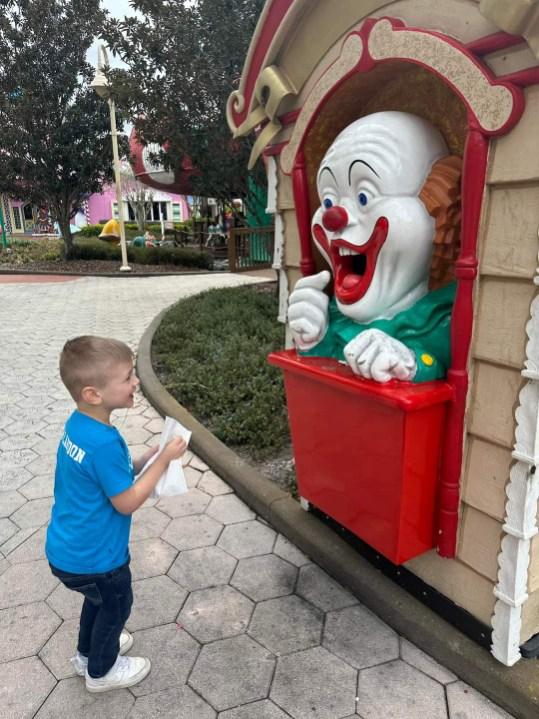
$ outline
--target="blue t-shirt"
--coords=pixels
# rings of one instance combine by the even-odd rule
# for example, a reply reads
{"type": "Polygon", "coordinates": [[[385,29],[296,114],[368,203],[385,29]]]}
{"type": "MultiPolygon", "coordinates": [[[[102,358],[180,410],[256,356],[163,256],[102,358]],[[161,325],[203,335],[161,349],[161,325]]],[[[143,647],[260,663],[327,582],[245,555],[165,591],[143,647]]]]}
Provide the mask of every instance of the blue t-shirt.
{"type": "Polygon", "coordinates": [[[54,493],[54,500],[45,548],[47,558],[52,565],[67,572],[85,574],[96,574],[110,571],[124,564],[129,558],[128,543],[132,516],[122,514],[115,509],[109,498],[121,493],[131,486],[134,478],[133,464],[127,445],[116,428],[105,424],[76,410],[66,422],[64,433],[58,448],[54,493]]]}

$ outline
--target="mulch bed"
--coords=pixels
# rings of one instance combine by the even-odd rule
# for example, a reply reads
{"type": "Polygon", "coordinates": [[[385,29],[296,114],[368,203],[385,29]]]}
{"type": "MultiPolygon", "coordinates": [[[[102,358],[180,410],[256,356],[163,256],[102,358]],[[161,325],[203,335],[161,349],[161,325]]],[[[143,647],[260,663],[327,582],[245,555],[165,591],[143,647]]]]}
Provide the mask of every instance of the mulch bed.
{"type": "MultiPolygon", "coordinates": [[[[59,272],[72,275],[80,274],[87,275],[111,274],[123,276],[127,273],[120,271],[120,262],[104,260],[71,260],[67,261],[54,261],[32,262],[24,264],[16,264],[0,263],[0,271],[14,271],[23,273],[44,272],[59,272]]],[[[163,274],[194,273],[209,272],[199,268],[185,267],[169,264],[152,265],[148,264],[129,263],[131,270],[130,275],[137,274],[163,274]]]]}

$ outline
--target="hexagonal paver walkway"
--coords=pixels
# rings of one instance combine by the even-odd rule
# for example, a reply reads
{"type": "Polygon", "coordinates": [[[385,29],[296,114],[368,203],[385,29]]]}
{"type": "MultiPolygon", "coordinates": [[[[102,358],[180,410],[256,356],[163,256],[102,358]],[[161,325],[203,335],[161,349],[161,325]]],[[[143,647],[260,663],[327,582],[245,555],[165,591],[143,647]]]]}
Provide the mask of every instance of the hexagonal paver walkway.
{"type": "MultiPolygon", "coordinates": [[[[209,467],[189,451],[184,458],[189,492],[181,497],[150,501],[133,516],[131,547],[135,602],[127,625],[134,635],[133,653],[151,657],[152,673],[138,686],[101,695],[87,694],[82,678],[75,676],[68,658],[74,654],[81,597],[66,590],[50,573],[44,554],[45,531],[52,503],[55,448],[72,404],[57,375],[58,353],[67,338],[86,333],[114,336],[136,347],[143,332],[158,311],[177,300],[213,286],[232,286],[256,280],[245,276],[195,275],[157,278],[88,278],[59,283],[10,283],[2,286],[0,360],[3,372],[0,411],[0,712],[1,719],[60,719],[67,717],[114,719],[291,719],[367,719],[384,717],[396,719],[512,719],[508,715],[388,627],[286,539],[258,518],[209,467]]],[[[119,412],[115,422],[135,454],[155,443],[164,422],[141,394],[132,410],[119,412]]]]}

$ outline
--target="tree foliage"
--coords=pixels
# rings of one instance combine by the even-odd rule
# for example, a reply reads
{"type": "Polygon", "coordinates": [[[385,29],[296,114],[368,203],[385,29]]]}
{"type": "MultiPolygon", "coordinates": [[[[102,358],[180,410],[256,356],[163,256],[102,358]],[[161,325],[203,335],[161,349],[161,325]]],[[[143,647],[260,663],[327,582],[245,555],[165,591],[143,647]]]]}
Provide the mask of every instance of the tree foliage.
{"type": "Polygon", "coordinates": [[[86,53],[107,18],[98,0],[0,0],[0,179],[0,191],[39,205],[47,205],[62,231],[67,256],[71,254],[72,238],[69,230],[70,220],[85,197],[100,190],[112,177],[112,157],[108,105],[89,87],[94,71],[86,61],[86,53]]]}
{"type": "MultiPolygon", "coordinates": [[[[131,17],[109,24],[105,36],[109,45],[130,66],[128,71],[112,71],[111,76],[119,99],[135,118],[135,128],[140,139],[147,142],[157,142],[167,149],[161,158],[167,166],[181,172],[184,159],[187,155],[198,172],[192,178],[193,194],[218,198],[221,202],[230,204],[231,198],[240,197],[248,202],[249,194],[247,165],[251,144],[251,140],[233,141],[226,120],[226,103],[229,95],[238,85],[250,40],[265,0],[194,0],[188,3],[183,0],[132,0],[131,4],[143,17],[131,17]]],[[[261,162],[250,177],[257,185],[266,183],[261,162]]]]}

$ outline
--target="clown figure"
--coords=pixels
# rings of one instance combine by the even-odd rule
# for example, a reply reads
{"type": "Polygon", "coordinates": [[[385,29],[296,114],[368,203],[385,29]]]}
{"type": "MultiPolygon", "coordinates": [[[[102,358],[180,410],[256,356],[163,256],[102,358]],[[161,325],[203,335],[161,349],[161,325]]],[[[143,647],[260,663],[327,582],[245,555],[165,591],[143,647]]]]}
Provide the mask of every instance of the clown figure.
{"type": "Polygon", "coordinates": [[[450,283],[428,292],[434,242],[444,244],[448,229],[456,236],[457,229],[448,220],[448,209],[458,207],[459,158],[451,156],[440,133],[423,118],[403,112],[381,112],[358,119],[339,134],[324,156],[317,175],[317,187],[321,204],[312,219],[312,232],[316,244],[333,271],[334,296],[330,301],[324,290],[331,278],[328,270],[299,280],[290,296],[288,319],[295,344],[304,354],[335,357],[346,362],[357,375],[380,382],[396,379],[419,382],[444,377],[450,361],[450,318],[456,284],[450,283]]]}

